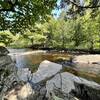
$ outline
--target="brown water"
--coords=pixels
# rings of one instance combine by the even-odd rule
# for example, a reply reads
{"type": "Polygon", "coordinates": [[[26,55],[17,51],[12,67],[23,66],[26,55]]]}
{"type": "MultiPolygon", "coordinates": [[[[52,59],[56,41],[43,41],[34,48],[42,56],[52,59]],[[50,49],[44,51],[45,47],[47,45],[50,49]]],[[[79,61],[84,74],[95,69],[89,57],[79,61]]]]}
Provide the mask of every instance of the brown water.
{"type": "Polygon", "coordinates": [[[40,51],[36,50],[38,51],[33,51],[30,49],[10,49],[9,48],[10,54],[12,58],[15,62],[17,67],[28,67],[38,64],[40,64],[42,61],[47,60],[55,62],[57,60],[62,60],[60,59],[67,60],[70,58],[70,57],[71,56],[66,53],[61,53],[57,52],[59,53],[55,52],[51,53],[44,51],[42,51],[38,50],[40,51]]]}
{"type": "MultiPolygon", "coordinates": [[[[52,53],[44,51],[33,51],[30,49],[9,49],[10,53],[10,54],[12,58],[15,62],[17,67],[26,67],[30,68],[33,72],[36,71],[39,65],[42,61],[47,60],[55,62],[59,60],[60,62],[63,58],[63,60],[68,60],[70,57],[71,56],[66,53],[54,52],[52,52],[52,53]]],[[[82,65],[78,65],[74,68],[72,67],[68,68],[70,67],[67,68],[67,67],[63,70],[66,71],[70,72],[78,76],[83,77],[89,80],[96,81],[94,82],[100,83],[100,72],[98,75],[99,70],[98,72],[98,67],[100,70],[100,67],[96,65],[88,65],[88,64],[86,65],[82,64],[84,65],[80,64],[82,65]]]]}

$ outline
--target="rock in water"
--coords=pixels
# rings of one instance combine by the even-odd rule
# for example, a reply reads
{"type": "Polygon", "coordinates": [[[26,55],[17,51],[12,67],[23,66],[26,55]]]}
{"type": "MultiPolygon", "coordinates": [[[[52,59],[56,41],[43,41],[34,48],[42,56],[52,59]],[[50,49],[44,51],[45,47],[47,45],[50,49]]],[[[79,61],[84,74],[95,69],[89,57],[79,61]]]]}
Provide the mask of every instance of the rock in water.
{"type": "Polygon", "coordinates": [[[63,65],[57,64],[46,60],[42,62],[39,67],[36,73],[33,73],[32,82],[36,83],[40,83],[39,82],[47,80],[52,77],[58,73],[59,73],[62,68],[62,66],[63,65]]]}
{"type": "Polygon", "coordinates": [[[25,82],[28,82],[28,80],[31,80],[32,76],[32,74],[30,70],[28,69],[30,68],[18,68],[17,75],[20,81],[21,80],[25,82]]]}
{"type": "Polygon", "coordinates": [[[59,73],[62,68],[62,65],[57,64],[46,60],[44,61],[40,64],[40,65],[38,69],[35,73],[31,73],[31,71],[27,68],[22,68],[18,69],[17,74],[20,80],[24,81],[25,82],[29,82],[31,84],[32,88],[35,92],[33,96],[33,99],[31,100],[45,100],[46,92],[46,88],[44,82],[45,84],[47,80],[53,77],[58,73],[59,73]],[[44,84],[41,84],[42,83],[44,84]]]}

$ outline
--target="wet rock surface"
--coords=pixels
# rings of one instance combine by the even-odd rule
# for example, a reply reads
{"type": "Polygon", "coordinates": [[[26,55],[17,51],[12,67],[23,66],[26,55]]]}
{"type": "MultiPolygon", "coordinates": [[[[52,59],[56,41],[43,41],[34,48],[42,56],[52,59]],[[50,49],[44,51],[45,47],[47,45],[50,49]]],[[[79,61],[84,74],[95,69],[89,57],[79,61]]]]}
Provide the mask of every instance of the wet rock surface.
{"type": "Polygon", "coordinates": [[[48,61],[43,61],[40,65],[38,69],[35,73],[33,73],[27,68],[19,68],[17,69],[11,59],[7,54],[8,54],[6,49],[5,52],[3,51],[4,54],[0,55],[0,100],[100,100],[100,85],[94,82],[86,80],[86,79],[79,77],[67,72],[63,72],[63,68],[62,65],[58,64],[48,61]]]}

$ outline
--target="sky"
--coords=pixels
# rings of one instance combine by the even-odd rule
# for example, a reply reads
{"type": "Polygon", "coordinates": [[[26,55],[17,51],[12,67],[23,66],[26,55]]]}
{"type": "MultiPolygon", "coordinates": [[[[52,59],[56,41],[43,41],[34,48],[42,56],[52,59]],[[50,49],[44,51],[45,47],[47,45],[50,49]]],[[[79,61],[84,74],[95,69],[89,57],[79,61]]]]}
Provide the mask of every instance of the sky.
{"type": "MultiPolygon", "coordinates": [[[[61,13],[64,9],[59,9],[55,8],[52,12],[52,13],[54,17],[54,18],[58,18],[61,13]]],[[[57,2],[57,6],[61,6],[60,5],[61,0],[58,0],[57,2]]],[[[83,5],[84,1],[85,0],[80,0],[80,4],[83,5]]]]}
{"type": "MultiPolygon", "coordinates": [[[[52,12],[52,13],[54,17],[54,18],[58,18],[60,14],[62,11],[62,9],[55,8],[52,12]]],[[[58,0],[57,2],[57,6],[61,6],[60,5],[61,0],[58,0]]]]}

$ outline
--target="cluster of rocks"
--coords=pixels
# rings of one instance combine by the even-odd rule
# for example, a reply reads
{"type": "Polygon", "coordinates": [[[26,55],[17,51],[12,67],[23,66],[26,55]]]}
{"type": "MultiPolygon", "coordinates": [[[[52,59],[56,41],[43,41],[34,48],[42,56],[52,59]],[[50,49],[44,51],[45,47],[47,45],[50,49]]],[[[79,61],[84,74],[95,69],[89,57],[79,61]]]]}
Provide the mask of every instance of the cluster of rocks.
{"type": "Polygon", "coordinates": [[[18,80],[17,81],[16,72],[17,71],[15,66],[11,59],[11,58],[8,54],[9,52],[6,48],[2,47],[0,47],[0,98],[2,98],[2,97],[6,91],[7,91],[12,88],[16,85],[18,80]]]}
{"type": "MultiPolygon", "coordinates": [[[[72,74],[67,72],[63,72],[63,68],[62,65],[51,62],[46,60],[42,62],[39,66],[38,70],[34,73],[33,73],[27,68],[22,68],[16,69],[15,65],[13,63],[10,58],[8,59],[7,53],[3,55],[0,55],[0,76],[3,76],[1,77],[0,78],[0,95],[3,94],[2,96],[2,100],[100,100],[100,85],[94,82],[90,81],[87,80],[80,77],[78,77],[72,74]],[[10,71],[6,72],[6,69],[10,71]],[[4,63],[5,61],[6,63],[6,64],[4,63]],[[7,75],[4,74],[8,73],[7,74],[7,75]],[[4,57],[6,58],[1,58],[4,57]],[[8,87],[10,88],[7,88],[8,87]]],[[[0,50],[1,52],[1,48],[0,50]]]]}

